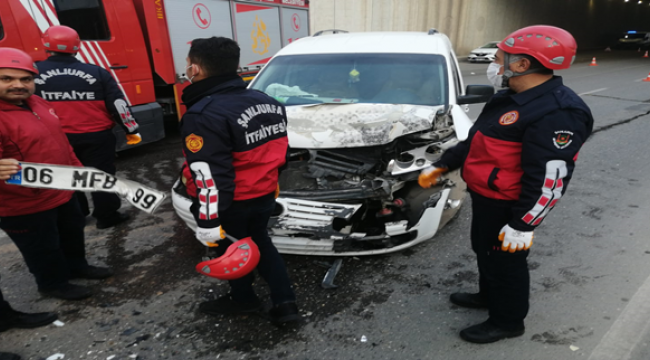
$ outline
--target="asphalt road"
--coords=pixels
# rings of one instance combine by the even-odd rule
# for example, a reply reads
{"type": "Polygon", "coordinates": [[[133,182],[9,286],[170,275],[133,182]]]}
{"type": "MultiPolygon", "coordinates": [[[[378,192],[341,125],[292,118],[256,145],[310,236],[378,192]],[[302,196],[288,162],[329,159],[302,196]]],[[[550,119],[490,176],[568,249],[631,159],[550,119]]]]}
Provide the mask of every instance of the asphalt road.
{"type": "MultiPolygon", "coordinates": [[[[197,312],[198,302],[226,293],[227,285],[195,274],[194,268],[204,250],[174,214],[169,199],[153,217],[124,205],[135,220],[114,230],[96,230],[91,219],[87,228],[88,256],[92,263],[113,266],[117,276],[102,282],[80,281],[97,291],[93,298],[78,302],[66,302],[41,297],[17,250],[6,236],[0,235],[2,290],[15,308],[25,311],[57,310],[64,325],[28,330],[11,330],[0,334],[0,350],[21,353],[25,359],[45,359],[60,352],[67,359],[436,359],[461,359],[646,359],[650,357],[650,242],[650,201],[650,156],[646,139],[650,138],[650,84],[642,81],[650,70],[650,60],[632,52],[582,54],[573,68],[559,74],[590,105],[596,120],[595,132],[581,152],[576,171],[567,194],[535,234],[535,242],[529,258],[532,284],[531,307],[525,336],[488,345],[474,345],[461,341],[457,331],[486,319],[485,311],[461,309],[447,302],[450,293],[460,290],[476,291],[477,275],[474,256],[469,248],[470,207],[466,203],[459,216],[431,240],[415,248],[392,255],[344,259],[335,290],[324,290],[318,286],[326,270],[321,264],[332,259],[294,256],[285,256],[300,304],[305,323],[287,328],[273,327],[263,316],[209,317],[197,312]],[[588,66],[592,56],[598,56],[598,67],[588,66]]],[[[160,142],[119,154],[119,175],[161,189],[170,189],[181,163],[179,135],[172,135],[160,142]]],[[[485,65],[461,63],[466,84],[486,84],[485,65]]],[[[262,283],[257,285],[262,297],[268,293],[262,283]]],[[[472,107],[471,114],[476,115],[481,108],[472,107]]]]}

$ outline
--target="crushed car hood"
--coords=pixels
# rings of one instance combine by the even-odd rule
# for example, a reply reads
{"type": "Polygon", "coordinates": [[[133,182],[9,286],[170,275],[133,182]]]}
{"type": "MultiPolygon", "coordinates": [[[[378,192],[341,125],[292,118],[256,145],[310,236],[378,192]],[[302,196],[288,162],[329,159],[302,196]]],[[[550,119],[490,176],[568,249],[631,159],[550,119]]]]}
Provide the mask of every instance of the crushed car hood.
{"type": "Polygon", "coordinates": [[[397,138],[412,133],[430,130],[436,113],[443,106],[396,105],[392,104],[320,104],[316,105],[296,106],[287,107],[289,143],[292,148],[306,148],[310,149],[327,148],[347,148],[372,146],[388,144],[397,138]]]}

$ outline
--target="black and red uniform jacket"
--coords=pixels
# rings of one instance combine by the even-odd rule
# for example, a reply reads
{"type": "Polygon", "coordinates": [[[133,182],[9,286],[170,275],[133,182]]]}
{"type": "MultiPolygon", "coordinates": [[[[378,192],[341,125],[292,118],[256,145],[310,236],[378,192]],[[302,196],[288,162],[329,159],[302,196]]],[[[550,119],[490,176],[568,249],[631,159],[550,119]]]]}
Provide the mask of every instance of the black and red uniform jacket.
{"type": "Polygon", "coordinates": [[[181,120],[181,134],[184,141],[184,152],[196,189],[194,194],[190,185],[187,193],[193,197],[192,212],[200,228],[214,228],[220,225],[219,213],[227,210],[233,201],[247,200],[271,194],[277,189],[279,169],[285,164],[288,145],[286,112],[283,105],[265,94],[254,90],[247,90],[244,81],[236,75],[230,76],[208,78],[191,85],[184,90],[183,102],[188,106],[188,110],[181,120]]]}
{"type": "Polygon", "coordinates": [[[445,152],[435,166],[448,168],[452,170],[462,167],[462,176],[471,192],[496,201],[505,202],[513,208],[513,219],[508,223],[512,228],[522,231],[531,231],[539,225],[565,192],[572,175],[580,148],[590,135],[593,127],[593,118],[590,110],[583,100],[570,89],[563,85],[561,77],[554,76],[551,80],[519,94],[509,89],[498,92],[492,97],[469,132],[468,138],[445,152]]]}
{"type": "MultiPolygon", "coordinates": [[[[31,96],[25,102],[25,106],[19,106],[0,100],[0,159],[15,159],[19,161],[61,165],[82,166],[73,151],[66,137],[61,128],[60,121],[51,104],[37,96],[31,96]]],[[[15,216],[37,213],[55,208],[69,201],[74,192],[69,191],[31,188],[7,184],[0,180],[0,217],[15,216]]]]}
{"type": "Polygon", "coordinates": [[[123,93],[112,76],[107,70],[95,65],[83,63],[73,56],[55,55],[37,64],[40,73],[35,77],[36,89],[36,94],[51,102],[60,118],[63,132],[72,134],[98,132],[112,129],[116,123],[128,134],[136,133],[138,126],[132,115],[123,93]]]}

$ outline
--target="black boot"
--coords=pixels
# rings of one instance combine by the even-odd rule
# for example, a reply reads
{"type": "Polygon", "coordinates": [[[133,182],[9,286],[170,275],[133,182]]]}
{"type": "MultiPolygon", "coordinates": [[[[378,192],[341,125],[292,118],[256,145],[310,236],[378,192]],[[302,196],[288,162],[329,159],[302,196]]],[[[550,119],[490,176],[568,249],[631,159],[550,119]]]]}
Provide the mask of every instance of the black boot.
{"type": "Polygon", "coordinates": [[[478,308],[480,309],[489,307],[487,303],[480,294],[466,293],[455,293],[450,296],[450,301],[454,304],[462,307],[469,308],[478,308]]]}
{"type": "Polygon", "coordinates": [[[70,271],[70,279],[94,279],[96,280],[109,278],[114,275],[111,269],[104,267],[98,267],[89,265],[87,268],[81,271],[70,271]]]}
{"type": "Polygon", "coordinates": [[[104,229],[115,226],[130,219],[130,215],[117,212],[114,215],[107,218],[104,218],[98,219],[96,225],[97,229],[104,229]]]}
{"type": "Polygon", "coordinates": [[[44,326],[49,324],[58,319],[57,313],[48,312],[36,313],[25,313],[11,309],[11,312],[3,313],[0,322],[0,332],[15,328],[29,329],[44,326]]]}
{"type": "Polygon", "coordinates": [[[19,355],[11,353],[1,352],[0,353],[0,360],[21,360],[21,358],[19,355]]]}
{"type": "Polygon", "coordinates": [[[284,323],[293,322],[300,320],[301,318],[299,314],[297,306],[295,302],[288,302],[277,305],[270,309],[269,314],[272,322],[276,324],[280,324],[284,323]]]}
{"type": "Polygon", "coordinates": [[[250,313],[261,310],[262,306],[261,302],[257,300],[250,302],[243,303],[234,301],[229,293],[215,300],[203,302],[199,306],[199,310],[204,313],[212,315],[230,315],[250,313]]]}
{"type": "Polygon", "coordinates": [[[460,332],[460,337],[464,340],[469,342],[482,344],[495,342],[507,338],[517,337],[524,334],[525,330],[523,326],[521,328],[512,330],[507,330],[494,325],[489,320],[482,323],[466,328],[460,332]]]}
{"type": "Polygon", "coordinates": [[[60,299],[67,300],[79,300],[87,298],[92,296],[92,291],[88,288],[84,286],[76,285],[68,283],[56,289],[48,290],[39,290],[43,295],[60,299]]]}

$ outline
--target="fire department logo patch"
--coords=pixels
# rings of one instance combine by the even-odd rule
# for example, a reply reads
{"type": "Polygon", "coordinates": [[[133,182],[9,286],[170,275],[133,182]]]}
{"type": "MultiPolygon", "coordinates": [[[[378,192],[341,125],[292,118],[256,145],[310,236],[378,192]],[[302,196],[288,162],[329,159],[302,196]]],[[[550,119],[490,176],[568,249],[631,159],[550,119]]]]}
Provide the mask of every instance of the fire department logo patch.
{"type": "Polygon", "coordinates": [[[561,149],[563,149],[567,147],[572,143],[572,139],[573,133],[569,131],[561,130],[563,131],[556,131],[555,133],[555,137],[553,138],[553,142],[556,148],[561,149]]]}
{"type": "Polygon", "coordinates": [[[202,137],[194,134],[192,133],[185,138],[186,147],[192,152],[195,153],[201,150],[203,146],[204,142],[202,137]]]}
{"type": "Polygon", "coordinates": [[[500,119],[499,118],[499,123],[502,125],[510,125],[514,123],[518,120],[519,116],[519,115],[518,111],[511,111],[502,115],[500,119]]]}

